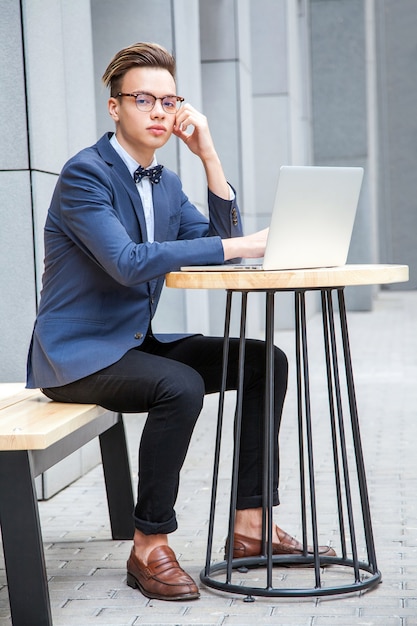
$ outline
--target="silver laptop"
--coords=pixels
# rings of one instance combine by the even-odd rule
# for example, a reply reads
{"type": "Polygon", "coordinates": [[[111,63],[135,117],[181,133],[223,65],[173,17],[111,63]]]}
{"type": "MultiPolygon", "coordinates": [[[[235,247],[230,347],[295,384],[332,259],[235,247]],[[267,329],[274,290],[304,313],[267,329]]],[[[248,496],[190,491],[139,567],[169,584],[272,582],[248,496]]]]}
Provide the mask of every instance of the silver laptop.
{"type": "Polygon", "coordinates": [[[283,166],[281,166],[263,264],[251,263],[181,267],[185,271],[219,271],[253,269],[271,270],[315,268],[340,266],[345,264],[347,259],[358,202],[363,176],[363,168],[356,167],[283,166]]]}

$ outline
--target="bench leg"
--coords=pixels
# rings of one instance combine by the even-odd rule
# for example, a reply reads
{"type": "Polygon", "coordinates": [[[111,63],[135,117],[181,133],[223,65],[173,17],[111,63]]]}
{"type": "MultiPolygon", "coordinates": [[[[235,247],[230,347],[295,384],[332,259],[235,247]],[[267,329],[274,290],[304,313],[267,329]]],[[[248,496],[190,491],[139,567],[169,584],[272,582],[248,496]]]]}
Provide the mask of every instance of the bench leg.
{"type": "Polygon", "coordinates": [[[134,531],[133,513],[134,505],[131,473],[122,415],[119,413],[119,421],[109,429],[100,435],[100,445],[106,488],[112,534],[113,539],[132,539],[134,531]]]}
{"type": "Polygon", "coordinates": [[[13,626],[27,626],[31,624],[39,626],[52,626],[52,620],[38,507],[30,451],[1,451],[0,456],[0,518],[10,605],[13,626]]]}

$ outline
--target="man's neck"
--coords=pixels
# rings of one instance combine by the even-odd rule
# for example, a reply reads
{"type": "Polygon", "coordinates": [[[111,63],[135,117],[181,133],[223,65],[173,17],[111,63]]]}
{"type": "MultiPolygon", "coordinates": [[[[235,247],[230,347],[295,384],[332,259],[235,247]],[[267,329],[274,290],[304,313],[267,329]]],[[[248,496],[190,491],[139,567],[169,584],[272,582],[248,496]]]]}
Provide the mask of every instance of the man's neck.
{"type": "Polygon", "coordinates": [[[150,166],[154,160],[155,156],[155,151],[151,149],[147,150],[139,149],[135,146],[133,146],[124,140],[123,136],[117,133],[117,130],[115,134],[117,140],[120,145],[135,161],[143,167],[146,168],[150,166]]]}

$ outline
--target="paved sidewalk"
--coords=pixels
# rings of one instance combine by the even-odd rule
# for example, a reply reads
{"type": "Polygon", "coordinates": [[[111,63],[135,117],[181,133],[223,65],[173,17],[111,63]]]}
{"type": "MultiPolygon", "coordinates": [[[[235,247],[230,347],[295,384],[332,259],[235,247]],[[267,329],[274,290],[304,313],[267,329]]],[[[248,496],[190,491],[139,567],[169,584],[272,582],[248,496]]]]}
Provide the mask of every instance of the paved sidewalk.
{"type": "MultiPolygon", "coordinates": [[[[149,600],[125,585],[125,567],[131,543],[111,540],[101,465],[49,501],[40,503],[40,507],[54,626],[132,626],[179,625],[222,626],[264,624],[286,626],[417,626],[417,292],[380,292],[373,313],[348,313],[349,331],[378,562],[384,580],[376,589],[367,593],[325,598],[271,599],[259,598],[253,603],[243,603],[244,596],[225,594],[201,586],[200,601],[173,603],[149,600]]],[[[177,508],[180,529],[172,536],[171,544],[184,568],[198,581],[205,554],[217,396],[208,397],[196,429],[183,472],[177,508]]],[[[281,435],[282,464],[281,479],[281,503],[275,519],[286,530],[299,536],[295,412],[294,373],[292,369],[281,435]]],[[[338,549],[330,471],[330,450],[327,439],[318,432],[316,456],[319,495],[318,506],[326,512],[318,530],[323,543],[331,542],[338,549]]],[[[220,560],[227,527],[226,521],[231,431],[231,420],[228,412],[220,485],[219,521],[216,526],[215,547],[220,560]]],[[[317,314],[309,321],[310,363],[313,383],[319,384],[322,374],[321,319],[317,314]]],[[[126,416],[126,423],[131,451],[133,480],[136,472],[136,451],[144,416],[126,416]]],[[[11,625],[4,565],[0,560],[0,626],[11,625]]],[[[276,340],[293,362],[293,332],[278,332],[276,340]]],[[[312,409],[316,414],[326,407],[326,394],[317,391],[312,409]]],[[[299,575],[282,569],[281,578],[299,575]]],[[[22,563],[22,591],[25,584],[24,567],[22,563]]],[[[232,407],[233,397],[231,393],[226,406],[232,407]]]]}

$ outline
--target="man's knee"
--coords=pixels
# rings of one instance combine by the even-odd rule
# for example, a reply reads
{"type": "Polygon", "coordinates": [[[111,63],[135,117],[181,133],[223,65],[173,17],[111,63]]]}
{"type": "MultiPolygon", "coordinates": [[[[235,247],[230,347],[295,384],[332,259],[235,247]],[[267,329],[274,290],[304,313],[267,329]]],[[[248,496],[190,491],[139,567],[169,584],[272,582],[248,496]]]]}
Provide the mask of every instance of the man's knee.
{"type": "Polygon", "coordinates": [[[202,408],[205,392],[205,387],[203,379],[197,371],[185,365],[181,365],[175,373],[169,384],[169,393],[178,406],[181,406],[182,410],[188,414],[198,416],[202,408]]]}
{"type": "Polygon", "coordinates": [[[288,373],[288,360],[286,354],[278,347],[274,346],[274,369],[282,375],[286,377],[288,373]]]}

